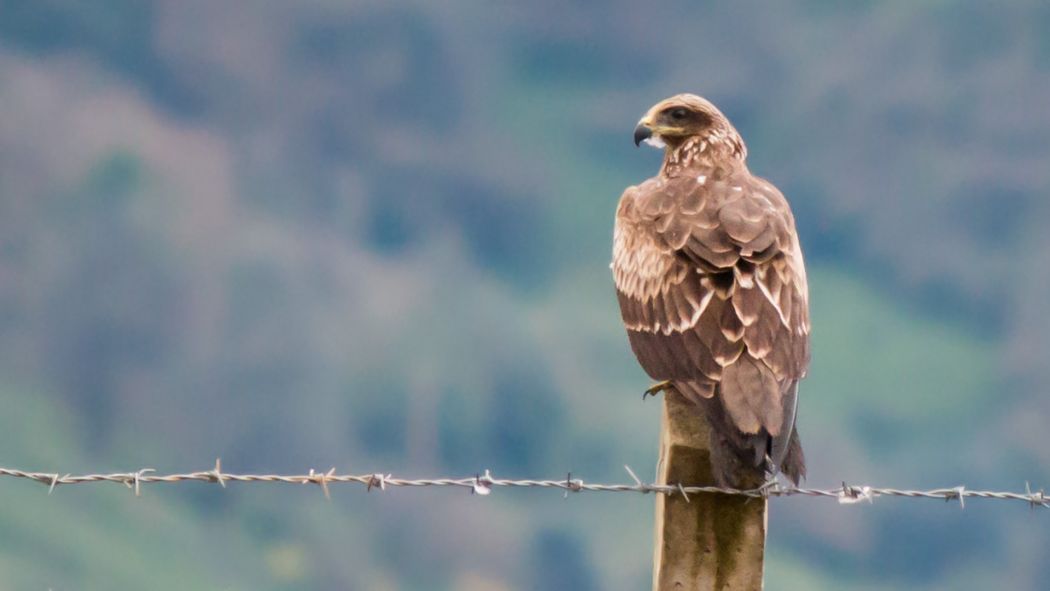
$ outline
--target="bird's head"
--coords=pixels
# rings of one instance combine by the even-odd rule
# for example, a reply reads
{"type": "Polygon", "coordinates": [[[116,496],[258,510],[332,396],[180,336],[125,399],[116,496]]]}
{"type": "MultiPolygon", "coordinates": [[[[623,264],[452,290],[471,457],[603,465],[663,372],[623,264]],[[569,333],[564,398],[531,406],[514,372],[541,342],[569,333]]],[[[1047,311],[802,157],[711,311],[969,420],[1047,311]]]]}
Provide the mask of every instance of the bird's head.
{"type": "Polygon", "coordinates": [[[667,148],[671,151],[687,143],[688,139],[696,138],[695,144],[701,151],[709,147],[721,147],[742,158],[746,153],[742,139],[723,113],[708,100],[694,94],[679,94],[663,100],[651,107],[638,123],[634,131],[634,141],[637,146],[643,142],[658,148],[667,148]]]}

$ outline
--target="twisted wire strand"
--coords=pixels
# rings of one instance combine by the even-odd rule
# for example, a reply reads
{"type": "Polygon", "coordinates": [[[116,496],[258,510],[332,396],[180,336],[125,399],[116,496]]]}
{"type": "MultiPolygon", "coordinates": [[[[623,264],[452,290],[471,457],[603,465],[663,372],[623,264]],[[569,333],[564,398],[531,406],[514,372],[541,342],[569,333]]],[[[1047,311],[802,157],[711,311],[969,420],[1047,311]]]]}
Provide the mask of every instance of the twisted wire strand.
{"type": "Polygon", "coordinates": [[[843,504],[870,502],[879,497],[917,498],[956,501],[965,507],[965,500],[973,498],[1024,502],[1032,507],[1050,508],[1050,497],[1042,490],[1033,491],[1027,483],[1023,492],[971,490],[962,486],[919,490],[850,485],[844,482],[840,487],[823,489],[786,486],[774,483],[755,489],[739,489],[716,486],[684,486],[680,484],[657,484],[642,482],[628,466],[624,467],[634,482],[625,484],[605,484],[585,482],[569,473],[566,478],[545,480],[496,478],[487,470],[471,477],[453,478],[446,477],[409,479],[382,473],[364,474],[337,474],[334,468],[322,473],[311,468],[307,474],[241,474],[224,472],[219,460],[211,470],[184,473],[160,474],[149,468],[130,472],[73,474],[36,472],[0,467],[0,476],[34,481],[47,486],[49,495],[59,486],[105,482],[124,484],[139,497],[143,485],[166,484],[192,481],[218,484],[225,488],[229,482],[257,483],[313,484],[321,487],[326,497],[330,497],[330,484],[362,484],[368,491],[390,487],[455,487],[469,489],[473,494],[488,495],[496,487],[519,488],[548,488],[562,490],[566,494],[584,492],[623,492],[680,495],[688,501],[690,495],[712,493],[757,498],[802,496],[832,498],[843,504]]]}

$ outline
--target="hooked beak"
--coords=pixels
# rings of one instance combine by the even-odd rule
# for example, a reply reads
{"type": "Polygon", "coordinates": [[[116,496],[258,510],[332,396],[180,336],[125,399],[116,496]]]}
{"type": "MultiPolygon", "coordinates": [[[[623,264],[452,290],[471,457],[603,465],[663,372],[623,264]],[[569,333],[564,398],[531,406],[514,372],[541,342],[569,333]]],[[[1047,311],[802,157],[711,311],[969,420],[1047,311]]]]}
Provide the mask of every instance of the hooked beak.
{"type": "Polygon", "coordinates": [[[633,138],[634,142],[637,148],[644,141],[651,138],[653,134],[652,130],[644,120],[635,127],[633,138]]]}

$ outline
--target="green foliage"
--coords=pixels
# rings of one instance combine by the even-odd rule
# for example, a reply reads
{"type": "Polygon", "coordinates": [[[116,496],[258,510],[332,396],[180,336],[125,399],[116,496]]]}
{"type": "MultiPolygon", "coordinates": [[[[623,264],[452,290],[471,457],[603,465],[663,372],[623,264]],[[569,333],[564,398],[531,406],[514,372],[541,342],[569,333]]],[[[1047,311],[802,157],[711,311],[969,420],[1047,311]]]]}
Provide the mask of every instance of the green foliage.
{"type": "Polygon", "coordinates": [[[995,362],[993,350],[963,328],[932,322],[908,305],[890,301],[874,292],[872,288],[841,273],[818,268],[811,279],[814,334],[812,377],[807,380],[807,419],[831,422],[851,415],[860,416],[874,414],[890,417],[898,425],[897,430],[878,441],[891,441],[904,434],[918,432],[923,425],[969,423],[986,413],[995,397],[995,362]]]}

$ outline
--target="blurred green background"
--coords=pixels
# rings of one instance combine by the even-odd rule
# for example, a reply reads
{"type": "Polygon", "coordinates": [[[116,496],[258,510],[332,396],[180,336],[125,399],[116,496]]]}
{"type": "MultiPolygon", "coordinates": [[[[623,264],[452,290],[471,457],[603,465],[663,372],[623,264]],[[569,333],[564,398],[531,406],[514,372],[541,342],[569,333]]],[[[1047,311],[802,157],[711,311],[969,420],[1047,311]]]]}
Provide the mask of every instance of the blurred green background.
{"type": "MultiPolygon", "coordinates": [[[[559,477],[568,471],[589,481],[627,481],[623,463],[646,475],[654,471],[660,405],[639,402],[648,381],[627,349],[607,268],[615,203],[624,187],[654,174],[660,154],[631,145],[633,123],[655,101],[682,90],[704,94],[723,107],[750,145],[752,170],[780,185],[793,203],[811,271],[815,358],[802,394],[800,423],[814,485],[955,486],[1019,489],[1050,485],[1050,317],[1045,313],[1050,285],[1050,6],[1038,0],[994,4],[939,1],[637,4],[632,2],[337,2],[0,0],[0,466],[59,472],[208,469],[218,455],[228,471],[302,472],[310,468],[425,476],[470,475],[487,467],[503,477],[559,477]]],[[[379,494],[337,486],[329,503],[315,486],[148,486],[139,500],[117,485],[61,487],[49,496],[38,483],[0,481],[0,589],[90,589],[635,590],[650,585],[652,496],[578,495],[499,489],[484,499],[459,490],[392,490],[379,494]]],[[[1050,514],[1001,503],[954,504],[882,499],[869,507],[794,497],[772,502],[767,589],[1046,589],[1050,514]]]]}

